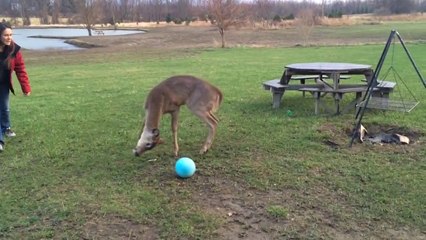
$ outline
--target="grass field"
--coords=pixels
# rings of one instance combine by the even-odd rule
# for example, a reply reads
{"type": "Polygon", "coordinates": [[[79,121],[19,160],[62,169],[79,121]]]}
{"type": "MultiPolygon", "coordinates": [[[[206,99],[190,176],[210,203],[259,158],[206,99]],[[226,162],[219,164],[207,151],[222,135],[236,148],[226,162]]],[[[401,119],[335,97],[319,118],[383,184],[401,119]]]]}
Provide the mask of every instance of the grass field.
{"type": "MultiPolygon", "coordinates": [[[[426,109],[423,101],[412,113],[367,111],[363,123],[370,129],[398,129],[413,138],[410,145],[385,145],[357,144],[348,149],[350,131],[354,121],[354,112],[339,116],[313,115],[313,100],[298,93],[286,93],[280,109],[271,109],[271,94],[261,87],[263,81],[280,77],[285,64],[297,62],[326,61],[351,62],[376,65],[384,44],[371,45],[255,48],[197,49],[159,54],[144,54],[143,50],[113,53],[104,58],[98,52],[41,54],[25,52],[34,93],[28,98],[18,95],[11,100],[13,126],[19,136],[7,140],[5,152],[0,154],[0,239],[424,239],[426,235],[426,178],[425,149],[426,109]],[[183,107],[181,115],[179,138],[181,155],[193,158],[198,166],[194,177],[184,180],[175,177],[169,115],[164,117],[160,128],[166,143],[138,158],[133,157],[131,149],[136,145],[141,124],[144,100],[149,90],[160,81],[174,74],[192,74],[206,79],[223,90],[224,100],[217,115],[221,120],[212,150],[200,157],[198,151],[206,134],[206,127],[183,107]],[[328,140],[338,143],[337,149],[323,143],[328,140]],[[286,116],[287,109],[293,111],[293,116],[286,116]]],[[[394,66],[417,98],[425,99],[425,89],[403,52],[397,44],[393,59],[389,57],[386,66],[394,66]]],[[[407,45],[422,73],[426,76],[426,45],[421,43],[407,45]]]]}

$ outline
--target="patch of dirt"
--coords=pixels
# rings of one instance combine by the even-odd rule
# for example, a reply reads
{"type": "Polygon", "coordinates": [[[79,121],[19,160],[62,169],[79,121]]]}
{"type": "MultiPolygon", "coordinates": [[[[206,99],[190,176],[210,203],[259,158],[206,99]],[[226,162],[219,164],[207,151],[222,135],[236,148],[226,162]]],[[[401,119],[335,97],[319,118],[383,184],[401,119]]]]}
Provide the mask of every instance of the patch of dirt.
{"type": "MultiPolygon", "coordinates": [[[[372,226],[363,226],[367,224],[356,220],[348,222],[344,218],[330,210],[329,206],[335,205],[337,200],[346,211],[357,211],[351,208],[349,204],[345,204],[347,197],[339,191],[332,191],[325,187],[318,186],[314,189],[305,189],[301,191],[292,189],[283,189],[279,191],[261,191],[250,189],[241,182],[214,177],[203,176],[197,179],[196,187],[191,187],[193,201],[199,205],[202,210],[218,217],[223,223],[220,228],[216,230],[217,239],[229,240],[246,239],[252,240],[297,239],[365,239],[365,237],[375,233],[375,230],[368,230],[372,226]],[[272,206],[285,206],[288,215],[278,217],[268,213],[268,208],[272,206]]],[[[422,239],[423,234],[417,231],[401,230],[393,230],[391,226],[381,225],[386,236],[376,236],[377,238],[394,239],[422,239]],[[401,236],[409,236],[409,238],[401,238],[401,236]]]]}
{"type": "MultiPolygon", "coordinates": [[[[271,239],[279,237],[282,231],[285,226],[283,222],[287,220],[275,219],[267,215],[266,210],[267,205],[278,200],[277,196],[274,194],[263,193],[247,190],[244,185],[227,180],[210,177],[203,179],[204,183],[199,182],[205,187],[199,187],[199,193],[193,195],[196,202],[200,204],[201,208],[206,212],[216,215],[223,222],[222,227],[216,231],[220,239],[271,239]]],[[[279,200],[285,202],[281,197],[279,200]]]]}
{"type": "Polygon", "coordinates": [[[144,240],[159,239],[159,234],[155,227],[148,226],[128,220],[122,218],[117,216],[104,216],[96,218],[87,221],[83,228],[83,234],[80,238],[89,240],[96,239],[100,239],[107,240],[105,239],[118,240],[144,240]]]}

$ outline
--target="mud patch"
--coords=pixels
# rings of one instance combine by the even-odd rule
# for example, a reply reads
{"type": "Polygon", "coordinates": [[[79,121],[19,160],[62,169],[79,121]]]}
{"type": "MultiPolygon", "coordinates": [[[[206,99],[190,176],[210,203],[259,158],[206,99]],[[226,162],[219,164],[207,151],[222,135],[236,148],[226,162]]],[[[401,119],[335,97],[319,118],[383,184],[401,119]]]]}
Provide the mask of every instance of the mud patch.
{"type": "Polygon", "coordinates": [[[334,191],[326,187],[318,186],[301,190],[292,189],[270,190],[263,191],[250,188],[242,182],[210,176],[199,177],[193,189],[193,202],[203,211],[219,218],[222,224],[214,233],[214,239],[233,240],[243,239],[258,240],[287,239],[363,239],[367,236],[374,236],[378,239],[424,239],[424,233],[411,229],[394,230],[394,226],[383,223],[378,231],[373,224],[367,224],[362,220],[358,221],[353,219],[347,222],[346,217],[356,211],[348,202],[347,197],[344,192],[334,191]],[[277,206],[286,210],[286,214],[276,215],[270,213],[271,206],[277,206]],[[334,206],[332,210],[329,206],[334,206]]]}
{"type": "MultiPolygon", "coordinates": [[[[286,217],[280,218],[275,218],[271,216],[265,211],[269,204],[277,204],[278,198],[273,194],[253,190],[249,190],[241,184],[224,179],[220,180],[211,177],[205,180],[209,181],[204,186],[212,186],[208,188],[200,188],[200,192],[194,200],[199,203],[202,210],[214,215],[221,220],[222,224],[220,228],[215,231],[219,238],[228,240],[239,239],[278,239],[284,230],[285,226],[284,222],[287,221],[286,217]]],[[[282,204],[285,201],[280,194],[279,202],[282,204]]]]}
{"type": "Polygon", "coordinates": [[[123,240],[128,240],[130,239],[135,240],[150,239],[148,240],[156,239],[160,239],[159,234],[155,227],[149,226],[128,220],[120,217],[114,216],[104,216],[89,220],[83,227],[83,233],[81,237],[83,239],[100,239],[123,240]]]}

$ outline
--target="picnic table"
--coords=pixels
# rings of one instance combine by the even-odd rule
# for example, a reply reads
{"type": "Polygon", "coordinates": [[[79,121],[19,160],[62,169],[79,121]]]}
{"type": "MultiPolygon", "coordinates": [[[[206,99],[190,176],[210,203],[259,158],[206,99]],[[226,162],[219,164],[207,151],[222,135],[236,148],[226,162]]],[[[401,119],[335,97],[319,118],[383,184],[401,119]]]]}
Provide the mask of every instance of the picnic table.
{"type": "Polygon", "coordinates": [[[362,97],[362,93],[366,91],[368,86],[368,82],[371,81],[374,73],[370,65],[357,64],[351,63],[319,62],[314,62],[310,63],[298,63],[286,65],[285,70],[280,80],[277,79],[268,81],[263,84],[265,89],[271,91],[273,95],[273,107],[278,109],[283,95],[286,90],[295,90],[305,92],[309,92],[314,96],[315,106],[315,114],[318,114],[321,106],[328,111],[338,114],[355,107],[362,97]],[[354,84],[342,84],[341,80],[347,79],[352,75],[362,75],[366,78],[366,83],[354,84]],[[340,103],[346,93],[355,93],[355,99],[348,104],[341,112],[340,103]],[[328,94],[332,95],[334,99],[334,111],[329,108],[323,103],[322,98],[328,94]],[[298,76],[302,76],[300,84],[294,84],[289,81],[293,80],[297,80],[298,76]],[[306,84],[306,79],[315,79],[315,84],[306,84]],[[317,76],[314,78],[308,78],[305,76],[317,76]]]}

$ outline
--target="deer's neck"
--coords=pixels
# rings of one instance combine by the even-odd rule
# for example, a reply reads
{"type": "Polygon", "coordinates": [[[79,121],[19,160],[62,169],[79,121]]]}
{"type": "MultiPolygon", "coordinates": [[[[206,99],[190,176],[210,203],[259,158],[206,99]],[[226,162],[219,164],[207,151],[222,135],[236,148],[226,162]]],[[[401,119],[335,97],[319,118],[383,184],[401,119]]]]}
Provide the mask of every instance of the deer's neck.
{"type": "Polygon", "coordinates": [[[145,107],[145,128],[150,129],[154,129],[158,128],[160,123],[161,117],[163,114],[163,99],[160,95],[155,97],[149,97],[147,100],[145,107]]]}

